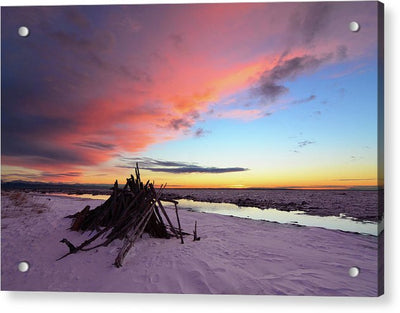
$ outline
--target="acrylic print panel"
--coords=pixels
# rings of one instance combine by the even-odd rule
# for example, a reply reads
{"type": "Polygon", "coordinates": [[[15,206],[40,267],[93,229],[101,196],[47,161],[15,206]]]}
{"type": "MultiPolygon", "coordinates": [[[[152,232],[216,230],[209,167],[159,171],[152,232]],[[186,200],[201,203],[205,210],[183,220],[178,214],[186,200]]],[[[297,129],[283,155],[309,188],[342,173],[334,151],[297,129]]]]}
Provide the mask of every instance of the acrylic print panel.
{"type": "Polygon", "coordinates": [[[379,296],[383,292],[383,5],[377,2],[309,2],[302,3],[171,4],[167,5],[2,7],[2,106],[1,110],[2,158],[2,252],[2,290],[223,294],[354,296],[379,296]]]}

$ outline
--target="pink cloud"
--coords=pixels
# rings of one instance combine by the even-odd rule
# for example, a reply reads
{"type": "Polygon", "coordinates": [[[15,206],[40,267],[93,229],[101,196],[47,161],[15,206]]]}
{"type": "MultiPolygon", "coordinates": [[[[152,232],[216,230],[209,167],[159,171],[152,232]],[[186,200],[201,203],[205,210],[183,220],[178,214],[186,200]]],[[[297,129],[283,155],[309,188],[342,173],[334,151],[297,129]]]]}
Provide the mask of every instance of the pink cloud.
{"type": "Polygon", "coordinates": [[[235,110],[226,111],[218,113],[215,115],[219,118],[236,119],[244,121],[249,121],[260,118],[265,116],[264,112],[258,109],[245,110],[241,109],[233,109],[235,110]]]}
{"type": "MultiPolygon", "coordinates": [[[[18,165],[51,173],[55,167],[62,167],[69,173],[80,173],[82,166],[100,165],[113,159],[116,152],[144,152],[150,145],[175,138],[192,127],[215,103],[238,92],[252,88],[279,65],[298,57],[309,56],[319,60],[325,55],[332,54],[330,60],[312,69],[317,70],[322,66],[359,58],[375,44],[374,4],[358,3],[295,4],[289,3],[267,4],[244,4],[215,4],[133,7],[116,7],[108,13],[94,11],[93,15],[88,14],[89,10],[71,12],[66,15],[59,7],[46,10],[29,8],[5,12],[9,21],[29,20],[37,31],[38,43],[30,43],[29,56],[23,48],[17,51],[5,50],[5,56],[14,56],[9,66],[15,77],[24,77],[23,88],[8,86],[2,106],[9,122],[4,125],[7,135],[2,163],[6,165],[18,165]],[[351,19],[359,21],[364,31],[354,35],[346,27],[351,19]],[[108,31],[104,34],[83,31],[97,24],[108,31]],[[50,24],[45,27],[38,22],[43,13],[49,17],[50,24]],[[22,124],[20,131],[13,126],[18,121],[22,124]],[[79,28],[79,32],[70,30],[72,26],[79,28]],[[46,60],[46,64],[39,64],[38,60],[46,60]],[[28,63],[22,60],[35,60],[28,63]]],[[[249,121],[265,116],[261,109],[226,108],[218,110],[217,117],[249,121]]],[[[300,72],[286,79],[295,79],[304,72],[300,72]]],[[[19,47],[17,42],[3,47],[19,47]]],[[[13,40],[11,35],[5,34],[5,39],[13,40]]]]}

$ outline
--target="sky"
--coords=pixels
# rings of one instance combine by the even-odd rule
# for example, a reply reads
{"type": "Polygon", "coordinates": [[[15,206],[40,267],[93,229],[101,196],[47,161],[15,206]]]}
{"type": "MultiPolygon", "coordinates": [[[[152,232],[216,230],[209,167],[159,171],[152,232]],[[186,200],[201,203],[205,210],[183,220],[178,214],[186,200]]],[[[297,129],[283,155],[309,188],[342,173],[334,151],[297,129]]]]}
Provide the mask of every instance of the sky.
{"type": "Polygon", "coordinates": [[[1,132],[2,181],[18,180],[51,182],[112,184],[117,179],[123,184],[138,161],[143,177],[173,187],[246,188],[349,188],[357,186],[376,186],[378,177],[378,73],[377,2],[312,2],[308,3],[268,3],[37,7],[2,7],[1,132]],[[30,28],[30,35],[25,38],[18,36],[17,30],[22,24],[30,28]],[[350,21],[357,21],[361,27],[358,32],[350,32],[350,21]]]}

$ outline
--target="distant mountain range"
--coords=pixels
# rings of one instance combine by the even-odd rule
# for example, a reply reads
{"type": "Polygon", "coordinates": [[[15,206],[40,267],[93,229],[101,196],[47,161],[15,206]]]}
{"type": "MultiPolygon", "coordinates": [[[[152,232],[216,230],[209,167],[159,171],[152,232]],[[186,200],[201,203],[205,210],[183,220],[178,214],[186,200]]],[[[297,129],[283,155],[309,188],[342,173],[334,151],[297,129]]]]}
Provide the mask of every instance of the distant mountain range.
{"type": "Polygon", "coordinates": [[[74,183],[76,184],[59,183],[37,182],[17,180],[17,181],[4,182],[4,181],[1,182],[1,186],[2,190],[16,190],[14,189],[20,190],[51,191],[55,192],[56,191],[70,191],[89,190],[106,191],[113,187],[112,185],[104,184],[82,184],[74,183]]]}
{"type": "MultiPolygon", "coordinates": [[[[64,183],[57,183],[41,182],[27,181],[18,180],[14,181],[7,182],[1,181],[1,190],[22,190],[58,192],[78,192],[82,191],[91,192],[105,193],[110,190],[114,186],[111,184],[94,184],[64,183]]],[[[376,190],[381,189],[376,186],[356,186],[348,188],[344,188],[341,190],[376,190]]],[[[262,190],[266,189],[273,190],[298,190],[303,188],[290,187],[272,188],[263,188],[237,188],[240,189],[251,189],[262,190]]],[[[186,187],[172,188],[166,189],[234,189],[236,188],[184,188],[186,187]]],[[[332,188],[332,190],[337,190],[339,189],[332,188]]],[[[321,190],[327,190],[328,188],[321,190]]]]}

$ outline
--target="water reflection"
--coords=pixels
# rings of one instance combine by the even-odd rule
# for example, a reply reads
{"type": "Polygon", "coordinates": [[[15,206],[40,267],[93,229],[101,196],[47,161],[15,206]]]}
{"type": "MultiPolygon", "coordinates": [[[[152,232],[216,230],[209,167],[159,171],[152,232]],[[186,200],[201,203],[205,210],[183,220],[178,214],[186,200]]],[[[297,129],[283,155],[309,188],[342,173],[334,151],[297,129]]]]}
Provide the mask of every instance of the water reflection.
{"type": "MultiPolygon", "coordinates": [[[[338,230],[376,236],[383,230],[383,221],[378,223],[367,221],[361,222],[346,216],[342,213],[338,216],[320,216],[308,215],[302,211],[292,211],[288,212],[279,210],[273,208],[264,210],[254,207],[241,207],[234,204],[226,203],[215,203],[196,201],[184,199],[179,199],[179,208],[191,210],[198,212],[213,213],[230,216],[234,216],[244,218],[289,224],[293,224],[305,226],[320,227],[333,230],[338,230]]],[[[77,198],[103,200],[107,200],[110,195],[103,195],[81,194],[80,195],[61,193],[52,193],[53,196],[64,196],[77,198]]],[[[165,206],[169,207],[170,203],[165,202],[165,206]]]]}
{"type": "Polygon", "coordinates": [[[212,203],[181,199],[179,202],[179,207],[183,209],[189,209],[198,212],[213,213],[257,220],[262,220],[281,223],[318,227],[335,230],[339,230],[377,236],[381,231],[383,227],[383,222],[379,223],[380,224],[369,221],[361,222],[341,214],[338,216],[320,216],[308,215],[302,211],[292,211],[288,212],[275,209],[270,209],[264,210],[254,207],[240,207],[234,204],[224,203],[212,203]]]}
{"type": "Polygon", "coordinates": [[[51,193],[48,195],[55,196],[69,197],[76,198],[88,199],[97,200],[106,200],[111,196],[109,195],[101,195],[83,194],[76,194],[58,193],[51,193]]]}

